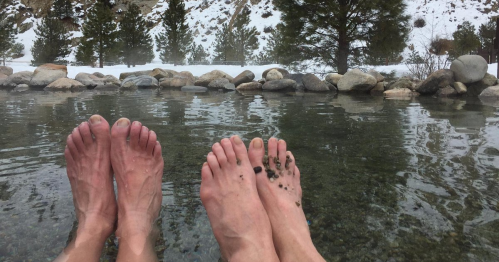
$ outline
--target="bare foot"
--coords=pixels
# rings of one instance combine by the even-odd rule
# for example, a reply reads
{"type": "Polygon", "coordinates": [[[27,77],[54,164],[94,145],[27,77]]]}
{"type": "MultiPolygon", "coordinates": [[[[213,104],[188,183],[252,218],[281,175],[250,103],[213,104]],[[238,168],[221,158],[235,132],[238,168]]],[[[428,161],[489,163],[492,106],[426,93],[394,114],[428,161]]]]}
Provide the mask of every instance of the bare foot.
{"type": "Polygon", "coordinates": [[[286,144],[284,140],[277,141],[274,137],[268,140],[268,164],[264,164],[265,152],[262,139],[256,137],[251,143],[249,149],[249,158],[253,167],[262,167],[262,172],[256,175],[257,186],[259,195],[271,222],[274,243],[281,262],[282,261],[325,261],[317,251],[311,239],[307,222],[302,207],[302,191],[300,183],[300,174],[298,169],[295,165],[295,160],[291,152],[286,151],[286,144]],[[275,173],[273,177],[271,172],[266,172],[267,167],[275,173]]]}
{"type": "Polygon", "coordinates": [[[99,257],[106,238],[112,233],[116,220],[117,208],[113,185],[113,180],[109,154],[110,146],[109,124],[104,118],[98,115],[93,115],[88,122],[83,122],[68,136],[65,154],[67,165],[67,173],[71,186],[78,225],[76,237],[59,257],[55,261],[96,261],[99,257]]]}
{"type": "Polygon", "coordinates": [[[139,122],[130,123],[129,119],[121,118],[113,126],[111,132],[111,161],[117,182],[118,192],[118,225],[116,233],[120,244],[118,256],[118,261],[153,261],[157,260],[154,250],[154,241],[157,236],[157,230],[154,226],[154,222],[157,218],[161,207],[162,195],[161,185],[164,165],[161,148],[154,131],[150,131],[139,122]]]}
{"type": "Polygon", "coordinates": [[[234,136],[230,139],[224,139],[219,143],[214,144],[201,171],[202,179],[200,193],[201,199],[206,210],[215,236],[219,244],[222,256],[227,261],[278,261],[272,241],[272,233],[269,219],[258,196],[254,172],[249,160],[245,145],[238,136],[234,136]]]}

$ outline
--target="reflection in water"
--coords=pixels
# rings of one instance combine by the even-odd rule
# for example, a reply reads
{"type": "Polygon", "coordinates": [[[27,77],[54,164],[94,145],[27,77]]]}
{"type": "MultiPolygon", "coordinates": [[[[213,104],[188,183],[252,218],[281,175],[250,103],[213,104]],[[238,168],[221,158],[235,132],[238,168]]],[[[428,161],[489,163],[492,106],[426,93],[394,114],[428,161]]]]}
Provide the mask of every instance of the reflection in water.
{"type": "MultiPolygon", "coordinates": [[[[405,100],[385,100],[381,97],[312,94],[308,93],[225,93],[213,92],[201,94],[166,91],[142,90],[134,93],[70,93],[54,93],[36,92],[15,95],[0,90],[0,113],[3,123],[0,128],[0,261],[17,261],[29,259],[37,261],[53,258],[60,252],[76,229],[70,186],[66,178],[63,151],[66,137],[75,126],[95,113],[101,114],[111,123],[122,117],[138,120],[155,131],[164,148],[163,205],[158,225],[161,233],[155,247],[160,259],[166,261],[217,261],[220,255],[204,209],[199,198],[200,168],[213,143],[237,133],[246,142],[257,136],[267,139],[273,136],[286,140],[301,170],[305,209],[315,244],[328,261],[497,261],[499,254],[498,184],[499,164],[499,110],[478,100],[439,100],[424,98],[405,100]]],[[[102,259],[113,261],[118,250],[112,236],[106,244],[102,259]]]]}

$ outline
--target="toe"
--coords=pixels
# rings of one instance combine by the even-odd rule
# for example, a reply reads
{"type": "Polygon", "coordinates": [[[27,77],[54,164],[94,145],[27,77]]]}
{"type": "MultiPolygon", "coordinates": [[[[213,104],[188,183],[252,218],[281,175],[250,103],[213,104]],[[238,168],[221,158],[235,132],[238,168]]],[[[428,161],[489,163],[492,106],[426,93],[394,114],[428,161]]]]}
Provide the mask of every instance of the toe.
{"type": "Polygon", "coordinates": [[[97,143],[109,143],[110,139],[109,138],[109,128],[110,130],[109,124],[102,116],[98,115],[92,115],[89,120],[89,124],[88,125],[91,132],[94,136],[97,143]]]}
{"type": "Polygon", "coordinates": [[[156,145],[154,146],[153,155],[154,157],[161,158],[162,156],[162,148],[159,142],[160,141],[156,141],[156,145]]]}
{"type": "MultiPolygon", "coordinates": [[[[216,157],[218,161],[220,167],[224,168],[227,164],[227,157],[224,150],[220,144],[221,143],[215,143],[212,147],[212,151],[216,157]]],[[[214,170],[212,168],[212,171],[216,171],[214,170]]]]}
{"type": "Polygon", "coordinates": [[[139,140],[142,127],[142,125],[140,122],[136,121],[135,120],[132,124],[130,131],[130,145],[132,149],[138,149],[139,147],[139,140]]]}
{"type": "Polygon", "coordinates": [[[219,160],[218,160],[216,155],[212,152],[210,152],[207,156],[207,161],[210,168],[212,172],[214,177],[220,174],[221,169],[219,164],[219,160]]]}
{"type": "Polygon", "coordinates": [[[255,138],[250,142],[248,153],[250,161],[253,167],[261,166],[263,169],[263,158],[265,154],[265,150],[263,144],[263,140],[260,138],[255,138]]]}
{"type": "Polygon", "coordinates": [[[239,161],[238,160],[238,164],[241,164],[249,162],[248,156],[248,152],[245,145],[244,144],[240,137],[236,135],[231,137],[232,146],[235,153],[236,157],[239,161]]]}
{"type": "Polygon", "coordinates": [[[285,141],[283,140],[279,140],[278,143],[277,147],[278,149],[278,154],[279,162],[282,170],[283,169],[284,169],[286,161],[286,148],[287,146],[285,141]]]}
{"type": "Polygon", "coordinates": [[[72,135],[69,135],[67,139],[67,147],[69,150],[71,154],[73,160],[76,159],[78,159],[78,150],[73,140],[73,139],[72,135]]]}
{"type": "Polygon", "coordinates": [[[71,133],[72,139],[76,147],[80,153],[84,152],[85,146],[84,148],[84,143],[81,136],[80,132],[78,128],[74,128],[72,134],[71,133]]]}
{"type": "Polygon", "coordinates": [[[302,190],[300,180],[300,172],[297,166],[295,166],[294,169],[294,183],[295,189],[296,187],[298,191],[298,195],[301,200],[302,196],[302,190]]]}
{"type": "Polygon", "coordinates": [[[89,124],[86,122],[82,122],[78,127],[80,134],[85,145],[88,146],[92,144],[93,143],[93,139],[92,135],[90,131],[89,124]]]}
{"type": "Polygon", "coordinates": [[[277,157],[277,147],[278,141],[277,139],[272,137],[268,141],[268,150],[269,164],[270,168],[275,170],[276,168],[276,166],[274,158],[277,157]]]}
{"type": "Polygon", "coordinates": [[[202,178],[200,192],[200,197],[203,203],[205,203],[210,197],[210,195],[212,191],[211,189],[213,181],[213,174],[211,169],[208,163],[206,162],[205,162],[202,167],[201,172],[201,180],[202,178]]]}
{"type": "Polygon", "coordinates": [[[74,166],[75,164],[75,163],[70,150],[68,146],[66,146],[64,153],[66,161],[68,167],[70,166],[74,166]]]}
{"type": "Polygon", "coordinates": [[[139,143],[140,148],[144,150],[147,148],[147,144],[149,136],[149,129],[147,127],[143,126],[142,126],[140,134],[139,143]]]}
{"type": "Polygon", "coordinates": [[[126,118],[120,118],[113,126],[111,130],[111,134],[112,146],[116,146],[125,147],[127,142],[127,138],[129,134],[130,128],[130,120],[126,118]]]}
{"type": "Polygon", "coordinates": [[[223,139],[222,139],[220,143],[224,151],[228,163],[235,164],[238,162],[238,159],[236,159],[236,155],[234,151],[232,143],[229,139],[225,138],[223,139]]]}
{"type": "Polygon", "coordinates": [[[146,150],[147,153],[151,155],[153,154],[154,149],[156,145],[157,140],[157,136],[155,132],[154,131],[150,131],[148,137],[147,145],[146,150]]]}

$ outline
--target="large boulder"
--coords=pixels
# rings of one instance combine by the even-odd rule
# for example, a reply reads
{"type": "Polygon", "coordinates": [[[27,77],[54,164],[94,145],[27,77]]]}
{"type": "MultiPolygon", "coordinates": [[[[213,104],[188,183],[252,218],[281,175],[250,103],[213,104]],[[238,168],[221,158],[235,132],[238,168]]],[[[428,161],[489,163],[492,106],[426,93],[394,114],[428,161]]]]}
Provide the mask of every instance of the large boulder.
{"type": "Polygon", "coordinates": [[[497,81],[497,79],[494,75],[486,73],[484,77],[480,81],[472,83],[467,85],[467,96],[478,96],[488,87],[496,85],[497,81]]]}
{"type": "Polygon", "coordinates": [[[66,73],[67,76],[67,66],[65,65],[60,65],[49,63],[41,65],[35,69],[34,74],[35,74],[39,71],[53,70],[58,71],[62,71],[66,73]]]}
{"type": "Polygon", "coordinates": [[[13,69],[10,67],[4,66],[0,66],[0,74],[5,74],[3,75],[9,76],[13,74],[13,69]]]}
{"type": "Polygon", "coordinates": [[[354,69],[349,71],[339,80],[338,85],[338,90],[341,92],[349,92],[353,91],[360,92],[369,92],[377,83],[376,78],[368,74],[364,73],[358,69],[354,69]]]}
{"type": "Polygon", "coordinates": [[[255,82],[244,83],[237,86],[236,89],[239,91],[258,90],[262,90],[262,84],[260,83],[255,81],[255,82]]]}
{"type": "Polygon", "coordinates": [[[294,80],[290,79],[281,79],[279,80],[269,81],[264,84],[263,83],[262,90],[271,91],[279,91],[289,89],[295,89],[296,85],[296,83],[294,80]]]}
{"type": "Polygon", "coordinates": [[[386,86],[386,90],[396,89],[409,88],[407,89],[413,90],[415,89],[415,85],[413,81],[407,78],[404,77],[390,83],[386,86]]]}
{"type": "Polygon", "coordinates": [[[240,84],[252,82],[255,77],[254,73],[249,70],[245,70],[233,79],[232,82],[236,87],[240,85],[240,84]]]}
{"type": "Polygon", "coordinates": [[[122,81],[121,87],[124,88],[133,88],[133,86],[135,86],[140,89],[152,88],[156,88],[159,87],[159,83],[157,79],[151,76],[147,75],[140,75],[138,76],[130,76],[126,78],[122,81]]]}
{"type": "Polygon", "coordinates": [[[106,76],[102,73],[98,72],[95,72],[92,74],[100,78],[104,78],[106,76]]]}
{"type": "Polygon", "coordinates": [[[160,83],[160,86],[163,88],[180,88],[184,86],[190,86],[194,85],[194,81],[191,78],[178,75],[172,78],[167,78],[163,79],[160,83]]]}
{"type": "Polygon", "coordinates": [[[229,80],[230,81],[234,80],[233,79],[230,75],[222,71],[218,70],[214,70],[212,71],[207,73],[200,76],[195,82],[195,86],[201,86],[208,87],[208,86],[213,80],[221,78],[225,78],[229,80]]]}
{"type": "Polygon", "coordinates": [[[218,89],[231,90],[235,90],[235,85],[225,78],[220,78],[214,80],[208,84],[208,88],[213,89],[218,89]]]}
{"type": "Polygon", "coordinates": [[[418,86],[416,87],[416,91],[423,95],[432,95],[436,93],[440,88],[444,88],[447,86],[454,84],[454,74],[451,70],[447,69],[442,69],[434,72],[425,80],[418,86]]]}
{"type": "Polygon", "coordinates": [[[151,73],[148,74],[158,80],[159,80],[163,78],[171,78],[178,74],[179,73],[173,70],[167,70],[158,68],[154,68],[151,73]]]}
{"type": "Polygon", "coordinates": [[[267,82],[268,81],[271,81],[283,79],[283,77],[282,73],[275,69],[272,69],[267,73],[265,78],[267,82]]]}
{"type": "Polygon", "coordinates": [[[437,91],[437,96],[440,97],[453,97],[458,95],[458,93],[454,87],[450,86],[445,86],[447,87],[441,88],[437,91]]]}
{"type": "Polygon", "coordinates": [[[23,84],[27,84],[28,86],[30,82],[33,75],[33,72],[29,71],[21,71],[8,76],[8,77],[3,84],[3,86],[7,87],[14,88],[18,85],[23,84]]]}
{"type": "Polygon", "coordinates": [[[192,83],[194,83],[196,79],[191,72],[187,71],[183,71],[179,72],[177,76],[174,76],[174,78],[178,76],[180,77],[184,77],[189,79],[192,83]]]}
{"type": "Polygon", "coordinates": [[[372,69],[370,70],[366,73],[372,76],[376,78],[377,82],[383,82],[384,80],[384,76],[382,75],[378,72],[372,69]]]}
{"type": "Polygon", "coordinates": [[[456,81],[461,82],[465,84],[476,82],[482,80],[487,72],[488,66],[487,61],[482,57],[478,55],[463,55],[454,60],[451,65],[450,69],[454,74],[456,81]]]}
{"type": "Polygon", "coordinates": [[[181,88],[181,91],[184,92],[204,92],[208,91],[208,89],[207,87],[199,86],[185,86],[181,88]]]}
{"type": "Polygon", "coordinates": [[[296,83],[296,90],[304,90],[305,88],[302,80],[305,75],[306,74],[298,73],[296,74],[286,74],[288,75],[284,76],[284,79],[290,79],[295,81],[296,83]]]}
{"type": "Polygon", "coordinates": [[[29,84],[31,87],[40,88],[45,87],[58,79],[67,77],[67,68],[65,65],[45,64],[35,69],[34,73],[31,79],[29,84]]]}
{"type": "Polygon", "coordinates": [[[79,82],[89,88],[95,88],[96,86],[105,85],[105,79],[99,77],[93,74],[83,73],[79,73],[75,76],[75,80],[79,82]]]}
{"type": "Polygon", "coordinates": [[[343,75],[335,73],[331,73],[327,75],[326,74],[325,80],[332,84],[336,86],[338,85],[338,83],[343,76],[343,75]]]}
{"type": "Polygon", "coordinates": [[[2,73],[0,73],[0,87],[4,85],[2,84],[7,80],[8,76],[2,73]]]}
{"type": "Polygon", "coordinates": [[[321,92],[330,91],[329,87],[316,76],[313,74],[312,74],[308,73],[310,74],[305,74],[302,79],[304,87],[308,90],[311,91],[321,92]]]}
{"type": "Polygon", "coordinates": [[[413,91],[407,88],[401,88],[397,89],[394,89],[388,90],[383,93],[384,96],[390,98],[398,98],[405,97],[403,98],[414,97],[419,96],[419,93],[413,91]]]}
{"type": "Polygon", "coordinates": [[[141,71],[129,72],[121,73],[119,78],[120,80],[124,80],[126,78],[130,76],[135,76],[148,75],[153,71],[151,70],[145,70],[141,71]]]}
{"type": "Polygon", "coordinates": [[[496,86],[491,86],[482,91],[482,92],[479,96],[481,100],[483,98],[488,99],[493,99],[498,100],[499,98],[499,85],[494,85],[496,86]]]}
{"type": "Polygon", "coordinates": [[[51,83],[44,88],[45,91],[52,91],[71,90],[75,90],[86,89],[86,86],[79,82],[75,80],[67,78],[61,78],[51,83]]]}
{"type": "Polygon", "coordinates": [[[121,81],[119,79],[112,75],[106,75],[103,78],[106,86],[107,85],[114,85],[119,87],[121,85],[121,81]]]}
{"type": "Polygon", "coordinates": [[[281,68],[270,68],[266,70],[262,73],[262,78],[266,79],[267,75],[270,71],[274,69],[280,72],[282,75],[284,77],[290,73],[285,69],[281,68]]]}

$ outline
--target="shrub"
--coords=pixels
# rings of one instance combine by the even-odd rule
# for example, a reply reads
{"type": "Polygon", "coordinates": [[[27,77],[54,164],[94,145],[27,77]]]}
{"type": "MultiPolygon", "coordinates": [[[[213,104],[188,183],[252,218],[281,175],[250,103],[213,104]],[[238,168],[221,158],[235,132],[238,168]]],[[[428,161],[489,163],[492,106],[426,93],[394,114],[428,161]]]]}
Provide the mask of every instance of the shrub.
{"type": "Polygon", "coordinates": [[[417,18],[414,22],[414,27],[418,28],[422,28],[426,26],[426,21],[421,17],[417,18]]]}
{"type": "Polygon", "coordinates": [[[271,11],[267,11],[265,12],[260,16],[263,18],[267,18],[271,16],[272,16],[272,12],[271,11]]]}

